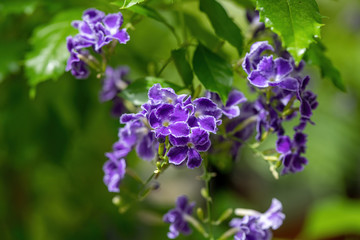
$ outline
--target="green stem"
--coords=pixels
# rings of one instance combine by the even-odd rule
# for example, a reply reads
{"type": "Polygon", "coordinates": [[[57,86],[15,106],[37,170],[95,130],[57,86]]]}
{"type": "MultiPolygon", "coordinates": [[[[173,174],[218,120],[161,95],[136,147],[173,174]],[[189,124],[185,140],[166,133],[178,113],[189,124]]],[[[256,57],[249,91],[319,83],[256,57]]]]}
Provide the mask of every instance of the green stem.
{"type": "Polygon", "coordinates": [[[157,72],[156,77],[159,77],[160,75],[165,69],[172,60],[172,59],[171,55],[166,61],[160,70],[157,72]]]}
{"type": "Polygon", "coordinates": [[[208,234],[200,223],[196,219],[189,215],[184,215],[185,220],[189,223],[199,232],[206,238],[210,237],[209,236],[208,234]]]}
{"type": "Polygon", "coordinates": [[[211,206],[210,189],[210,185],[211,175],[208,171],[208,160],[206,155],[204,158],[204,162],[203,166],[204,170],[204,177],[205,187],[207,194],[206,198],[205,196],[207,211],[207,218],[209,231],[209,238],[210,240],[214,240],[212,228],[212,221],[211,206]]]}
{"type": "Polygon", "coordinates": [[[221,237],[217,239],[219,240],[225,240],[230,237],[237,233],[238,231],[239,233],[239,228],[232,228],[230,229],[220,236],[221,237]]]}

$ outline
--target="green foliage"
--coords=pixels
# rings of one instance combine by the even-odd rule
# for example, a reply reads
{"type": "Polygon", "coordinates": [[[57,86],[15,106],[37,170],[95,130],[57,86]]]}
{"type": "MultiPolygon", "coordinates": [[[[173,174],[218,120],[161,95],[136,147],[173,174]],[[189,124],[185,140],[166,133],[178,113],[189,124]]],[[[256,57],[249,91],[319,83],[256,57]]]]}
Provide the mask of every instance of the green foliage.
{"type": "Polygon", "coordinates": [[[306,50],[313,41],[315,37],[319,38],[320,36],[321,18],[317,4],[315,0],[257,0],[257,8],[260,13],[260,20],[265,23],[265,25],[280,36],[284,46],[293,56],[297,64],[301,60],[306,50]]]}
{"type": "Polygon", "coordinates": [[[179,43],[180,43],[180,39],[176,33],[176,32],[173,26],[168,23],[168,21],[155,10],[147,6],[135,5],[128,9],[136,13],[153,19],[164,24],[164,25],[168,27],[175,37],[178,42],[179,43]]]}
{"type": "Polygon", "coordinates": [[[180,91],[181,87],[160,78],[150,77],[146,77],[137,80],[132,83],[124,90],[120,93],[121,96],[135,105],[141,105],[147,102],[148,100],[148,94],[147,96],[148,91],[153,85],[157,83],[161,84],[162,87],[170,87],[174,89],[176,91],[180,91]]]}
{"type": "Polygon", "coordinates": [[[123,9],[128,8],[140,3],[144,2],[146,0],[117,0],[117,1],[110,3],[117,6],[121,9],[123,9]]]}
{"type": "Polygon", "coordinates": [[[184,14],[184,17],[185,23],[192,35],[202,42],[206,46],[211,49],[219,47],[222,43],[222,40],[220,39],[208,30],[199,19],[189,14],[184,14]]]}
{"type": "Polygon", "coordinates": [[[200,81],[205,87],[207,89],[214,92],[217,92],[220,96],[223,102],[225,103],[227,99],[229,93],[233,82],[233,74],[231,65],[225,60],[211,51],[201,44],[199,44],[194,54],[193,61],[193,65],[194,71],[200,81]]]}
{"type": "Polygon", "coordinates": [[[34,88],[38,84],[51,78],[55,79],[64,73],[65,69],[66,61],[69,56],[66,46],[66,37],[76,33],[76,30],[71,26],[71,22],[81,16],[83,10],[72,10],[60,13],[48,24],[35,29],[29,43],[32,45],[32,50],[26,54],[25,65],[25,70],[29,85],[34,88]]]}
{"type": "Polygon", "coordinates": [[[224,8],[215,0],[200,0],[200,10],[204,12],[208,17],[214,29],[216,34],[227,41],[232,45],[237,48],[239,55],[241,55],[243,48],[243,37],[240,29],[232,20],[227,14],[224,8]]]}
{"type": "Polygon", "coordinates": [[[331,80],[334,85],[339,89],[346,92],[346,88],[342,80],[340,73],[335,67],[332,63],[330,59],[325,55],[325,47],[321,45],[321,43],[316,44],[312,43],[307,51],[305,55],[305,58],[309,64],[311,64],[320,68],[322,77],[325,77],[331,80]]]}
{"type": "Polygon", "coordinates": [[[314,206],[310,213],[308,217],[307,223],[305,227],[303,232],[303,236],[307,239],[320,239],[327,238],[349,234],[360,234],[360,201],[339,198],[337,199],[329,199],[325,201],[320,202],[314,206]]]}
{"type": "Polygon", "coordinates": [[[255,0],[234,0],[232,1],[242,7],[246,8],[251,9],[255,8],[255,0]]]}
{"type": "Polygon", "coordinates": [[[37,0],[33,1],[25,0],[2,0],[0,3],[0,11],[1,15],[16,14],[25,14],[29,15],[33,13],[36,8],[38,4],[38,2],[37,0]]]}
{"type": "Polygon", "coordinates": [[[186,50],[185,48],[181,48],[179,49],[173,50],[171,53],[173,59],[176,66],[177,70],[181,77],[186,87],[187,86],[188,87],[192,85],[193,76],[193,72],[189,63],[186,58],[186,50]]]}

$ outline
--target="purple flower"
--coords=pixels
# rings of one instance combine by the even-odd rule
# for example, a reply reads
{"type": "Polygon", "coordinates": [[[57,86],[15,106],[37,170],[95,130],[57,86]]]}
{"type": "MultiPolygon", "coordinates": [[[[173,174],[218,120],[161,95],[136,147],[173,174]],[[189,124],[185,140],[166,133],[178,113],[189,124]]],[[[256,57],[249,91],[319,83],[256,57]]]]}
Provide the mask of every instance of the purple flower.
{"type": "Polygon", "coordinates": [[[122,123],[126,123],[125,127],[119,130],[119,140],[128,148],[135,148],[138,156],[144,160],[149,161],[155,158],[158,146],[158,143],[154,135],[149,128],[145,125],[144,121],[144,117],[140,114],[136,115],[124,115],[120,118],[122,123]]]}
{"type": "Polygon", "coordinates": [[[276,150],[282,154],[280,158],[284,166],[283,171],[282,169],[282,174],[286,174],[290,172],[294,173],[299,172],[303,170],[308,161],[305,157],[301,156],[301,154],[305,153],[307,139],[307,135],[301,132],[296,132],[292,140],[287,136],[280,136],[276,143],[276,150]]]}
{"type": "Polygon", "coordinates": [[[111,153],[107,153],[106,156],[107,156],[109,160],[104,164],[103,169],[105,175],[103,179],[104,182],[107,187],[109,192],[119,192],[119,185],[125,174],[126,164],[125,160],[122,158],[120,159],[115,156],[115,154],[111,153]]]}
{"type": "Polygon", "coordinates": [[[282,205],[280,201],[274,198],[270,207],[266,212],[262,214],[252,210],[253,214],[244,216],[242,219],[238,218],[234,218],[230,223],[230,226],[239,230],[234,237],[235,240],[270,240],[272,236],[270,229],[276,230],[281,226],[285,216],[282,212],[282,205]]]}
{"type": "Polygon", "coordinates": [[[100,101],[103,102],[107,101],[112,100],[116,97],[119,92],[127,87],[128,84],[126,80],[125,81],[125,77],[129,72],[129,68],[126,66],[121,66],[114,69],[108,66],[106,69],[105,73],[105,77],[103,81],[101,93],[100,91],[100,101]]]}
{"type": "Polygon", "coordinates": [[[257,42],[252,45],[250,49],[250,52],[246,54],[242,65],[244,70],[247,74],[250,74],[252,70],[256,70],[257,66],[263,57],[264,56],[261,56],[262,53],[267,50],[274,51],[273,47],[270,45],[269,45],[267,41],[263,41],[261,42],[257,42]]]}
{"type": "MultiPolygon", "coordinates": [[[[159,104],[165,103],[174,105],[179,103],[183,105],[186,97],[186,95],[177,95],[173,89],[171,88],[162,88],[160,84],[156,83],[158,84],[155,84],[150,88],[148,92],[149,104],[151,105],[155,105],[155,106],[159,104]]],[[[191,97],[187,99],[191,101],[191,97]]]]}
{"type": "Polygon", "coordinates": [[[176,203],[176,207],[165,214],[163,218],[163,222],[170,223],[170,227],[169,230],[170,230],[167,235],[169,239],[173,239],[175,238],[181,233],[185,235],[189,235],[191,232],[189,225],[186,220],[186,215],[192,215],[193,209],[195,205],[195,201],[189,204],[188,200],[186,196],[180,196],[179,198],[178,196],[176,203]]]}
{"type": "Polygon", "coordinates": [[[188,112],[184,109],[183,109],[179,103],[175,106],[171,104],[161,104],[157,109],[152,110],[149,116],[149,122],[150,126],[154,129],[155,137],[172,135],[176,137],[184,137],[190,135],[190,128],[186,122],[189,116],[188,112]]]}
{"type": "Polygon", "coordinates": [[[169,162],[175,165],[181,165],[186,159],[188,168],[192,168],[199,167],[203,161],[199,152],[205,152],[210,148],[211,144],[209,137],[209,133],[203,129],[197,127],[191,129],[191,133],[189,137],[181,137],[177,138],[170,135],[170,142],[173,146],[169,151],[167,155],[169,159],[169,162]]]}
{"type": "Polygon", "coordinates": [[[252,85],[260,88],[264,88],[270,86],[279,86],[279,87],[290,91],[294,91],[298,90],[299,86],[298,80],[288,75],[293,71],[293,69],[289,61],[285,60],[287,59],[279,58],[274,60],[272,55],[268,57],[263,57],[257,66],[256,70],[252,71],[248,77],[248,79],[252,85]]]}
{"type": "Polygon", "coordinates": [[[224,107],[221,100],[218,94],[216,93],[211,92],[207,92],[206,97],[211,99],[214,103],[216,103],[218,107],[222,110],[222,113],[228,117],[230,119],[236,117],[240,115],[240,108],[236,105],[246,102],[247,100],[243,93],[237,90],[232,90],[229,95],[226,103],[224,107]]]}
{"type": "Polygon", "coordinates": [[[123,22],[123,17],[121,13],[117,13],[105,15],[104,13],[98,10],[94,9],[89,9],[84,12],[82,17],[84,21],[75,21],[71,24],[79,30],[79,35],[82,39],[93,47],[95,51],[99,52],[101,48],[105,45],[110,43],[114,39],[118,40],[120,44],[125,44],[130,38],[125,29],[120,29],[123,22]]]}
{"type": "Polygon", "coordinates": [[[77,37],[73,38],[71,36],[67,38],[67,46],[69,53],[70,51],[70,56],[67,62],[66,71],[70,71],[70,69],[72,74],[75,78],[79,79],[83,79],[87,78],[90,73],[88,69],[88,67],[78,56],[78,54],[85,56],[85,57],[89,55],[88,51],[84,50],[83,50],[78,46],[80,45],[82,46],[81,42],[80,42],[77,37]]]}
{"type": "Polygon", "coordinates": [[[88,71],[85,63],[79,59],[78,54],[84,55],[86,58],[88,53],[83,49],[85,48],[92,47],[96,52],[100,52],[103,46],[110,43],[113,39],[117,40],[124,45],[130,38],[125,29],[120,29],[123,22],[123,18],[121,13],[110,14],[106,15],[101,11],[94,9],[89,9],[84,12],[82,17],[83,21],[73,21],[72,26],[80,32],[74,37],[69,36],[67,39],[67,45],[70,56],[67,64],[66,71],[70,71],[77,78],[87,78],[89,71],[88,71]]]}
{"type": "Polygon", "coordinates": [[[312,114],[312,110],[316,109],[318,105],[317,98],[317,96],[312,92],[308,90],[306,90],[306,88],[309,82],[310,78],[311,77],[307,76],[301,80],[300,87],[298,91],[297,92],[297,96],[300,101],[300,112],[302,117],[307,119],[311,119],[310,118],[312,114]]]}
{"type": "Polygon", "coordinates": [[[217,129],[217,125],[221,125],[221,121],[220,119],[222,115],[222,111],[211,99],[204,97],[200,97],[202,98],[198,98],[193,101],[193,110],[194,108],[193,114],[189,117],[188,122],[189,126],[192,127],[199,127],[209,132],[211,132],[216,133],[217,129]]]}

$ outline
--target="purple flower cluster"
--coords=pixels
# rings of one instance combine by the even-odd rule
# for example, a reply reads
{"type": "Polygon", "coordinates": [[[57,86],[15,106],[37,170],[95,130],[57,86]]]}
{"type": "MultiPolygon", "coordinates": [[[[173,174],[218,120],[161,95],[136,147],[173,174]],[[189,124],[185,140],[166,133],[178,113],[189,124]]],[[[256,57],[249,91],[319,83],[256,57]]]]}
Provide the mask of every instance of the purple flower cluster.
{"type": "Polygon", "coordinates": [[[128,82],[125,78],[129,71],[129,68],[125,66],[121,66],[115,69],[114,69],[110,67],[107,67],[105,73],[105,77],[102,83],[102,89],[100,93],[100,100],[101,102],[112,101],[113,103],[112,114],[117,117],[119,117],[124,111],[125,107],[123,104],[122,99],[118,98],[118,94],[128,86],[128,82]]]}
{"type": "Polygon", "coordinates": [[[169,239],[173,239],[177,237],[180,233],[187,235],[191,233],[191,230],[186,220],[186,215],[191,216],[195,205],[195,202],[189,203],[187,197],[185,196],[180,196],[179,198],[178,196],[176,203],[176,208],[172,209],[165,214],[163,218],[163,222],[170,223],[170,227],[169,230],[170,230],[167,235],[169,239]]]}
{"type": "MultiPolygon", "coordinates": [[[[259,96],[250,109],[248,108],[249,114],[257,116],[256,125],[257,134],[256,138],[259,142],[265,132],[275,132],[279,137],[277,151],[282,154],[281,157],[284,167],[282,173],[295,172],[301,171],[307,162],[306,158],[299,156],[305,152],[306,137],[302,142],[295,140],[299,136],[306,136],[303,132],[308,122],[313,123],[310,119],[312,112],[317,106],[316,95],[312,92],[306,89],[310,79],[309,76],[302,77],[301,72],[304,66],[304,61],[297,66],[291,56],[287,59],[280,57],[274,59],[274,55],[266,56],[265,51],[274,51],[273,47],[265,41],[254,43],[251,47],[250,52],[246,54],[243,64],[243,69],[248,75],[249,84],[259,89],[259,96]],[[294,140],[291,142],[289,137],[285,136],[285,132],[282,123],[292,119],[297,115],[298,111],[300,114],[300,123],[294,127],[295,133],[294,140]],[[279,148],[285,141],[289,148],[283,149],[279,148]],[[300,106],[295,108],[295,101],[298,101],[300,106]]],[[[253,127],[253,124],[247,127],[253,127]]]]}
{"type": "Polygon", "coordinates": [[[120,122],[126,125],[119,130],[119,141],[113,145],[113,152],[106,154],[110,162],[112,157],[119,160],[125,157],[134,148],[140,158],[149,161],[155,158],[157,153],[159,142],[165,142],[166,137],[170,144],[166,150],[169,163],[177,165],[187,162],[187,168],[195,168],[200,166],[202,162],[202,158],[199,152],[205,152],[210,148],[211,142],[209,137],[210,132],[216,133],[218,124],[220,126],[223,111],[211,99],[204,97],[198,98],[193,101],[189,95],[177,95],[173,89],[169,88],[162,88],[160,84],[156,84],[149,89],[148,95],[149,101],[141,106],[141,112],[134,114],[123,114],[120,119],[120,122]]]}
{"type": "Polygon", "coordinates": [[[89,53],[85,48],[92,47],[94,51],[98,53],[101,52],[101,48],[114,40],[118,40],[120,44],[125,44],[130,38],[125,29],[120,29],[123,22],[123,17],[121,13],[117,13],[105,15],[103,12],[95,9],[89,9],[83,12],[82,21],[73,21],[72,26],[77,29],[78,29],[79,33],[73,37],[71,36],[67,37],[67,47],[70,54],[67,64],[66,71],[71,71],[72,75],[79,79],[88,78],[89,72],[87,64],[82,60],[80,56],[87,57],[89,53]]]}
{"type": "Polygon", "coordinates": [[[233,228],[238,228],[238,231],[234,237],[235,240],[270,240],[272,237],[272,233],[270,229],[276,230],[281,226],[285,216],[282,212],[282,205],[280,201],[274,198],[270,207],[266,212],[262,214],[252,210],[253,215],[247,215],[242,218],[235,218],[231,220],[230,225],[233,228]]]}

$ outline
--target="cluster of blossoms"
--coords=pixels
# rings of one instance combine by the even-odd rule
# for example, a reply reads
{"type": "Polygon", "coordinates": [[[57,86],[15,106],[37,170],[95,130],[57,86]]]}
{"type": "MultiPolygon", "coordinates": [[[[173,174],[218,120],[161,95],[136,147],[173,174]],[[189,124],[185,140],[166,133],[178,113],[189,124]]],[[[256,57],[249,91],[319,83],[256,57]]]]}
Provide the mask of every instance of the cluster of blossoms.
{"type": "MultiPolygon", "coordinates": [[[[240,114],[240,110],[237,104],[241,102],[245,101],[243,94],[235,90],[231,92],[229,99],[225,106],[220,107],[208,97],[201,97],[193,100],[187,94],[177,95],[173,89],[169,88],[162,88],[160,84],[156,84],[149,89],[148,95],[149,101],[141,106],[141,112],[134,114],[123,114],[119,121],[126,125],[119,130],[119,141],[113,145],[113,152],[107,154],[108,160],[105,164],[104,168],[105,176],[104,180],[110,190],[114,191],[105,179],[112,179],[112,176],[118,177],[113,171],[107,171],[106,169],[110,162],[118,162],[128,154],[134,146],[139,157],[145,160],[151,160],[155,158],[159,148],[159,144],[168,141],[168,145],[164,147],[165,156],[169,163],[176,165],[182,164],[186,162],[187,168],[196,168],[200,166],[202,162],[201,152],[205,152],[211,147],[210,133],[216,133],[218,126],[222,123],[221,118],[223,114],[228,116],[235,117],[240,114]]],[[[118,168],[117,174],[124,169],[118,168]]],[[[116,191],[120,191],[117,187],[116,191]]]]}
{"type": "MultiPolygon", "coordinates": [[[[269,209],[264,214],[251,209],[235,209],[235,214],[243,216],[243,218],[233,218],[229,224],[235,234],[234,239],[237,240],[270,240],[272,237],[271,229],[274,230],[278,229],[282,224],[285,217],[284,213],[282,211],[282,205],[280,201],[274,198],[269,209]]],[[[163,218],[164,222],[170,223],[170,226],[168,234],[168,238],[173,239],[177,237],[180,233],[187,235],[191,233],[191,230],[189,226],[188,219],[191,218],[195,204],[194,202],[190,203],[189,202],[186,196],[180,196],[177,200],[175,208],[168,211],[163,218]]]]}
{"type": "Polygon", "coordinates": [[[280,201],[274,198],[270,207],[266,212],[262,214],[258,212],[253,210],[248,210],[238,209],[234,210],[240,214],[246,211],[246,215],[242,218],[235,218],[231,220],[230,225],[233,228],[239,229],[238,230],[234,238],[236,240],[269,240],[273,237],[270,229],[277,230],[282,224],[285,216],[282,212],[282,205],[280,201]]]}
{"type": "MultiPolygon", "coordinates": [[[[292,57],[285,58],[279,57],[274,59],[273,55],[269,55],[263,54],[267,51],[274,51],[273,47],[265,41],[252,44],[249,54],[248,52],[244,58],[243,67],[244,71],[248,74],[248,80],[254,90],[258,90],[259,96],[255,102],[244,104],[241,115],[228,124],[226,131],[231,132],[240,124],[252,117],[253,121],[244,128],[234,134],[238,138],[244,141],[250,137],[255,127],[257,133],[256,138],[259,141],[263,140],[263,136],[271,132],[276,133],[278,137],[276,149],[280,155],[280,159],[284,166],[282,174],[290,172],[297,172],[303,170],[303,165],[307,164],[307,159],[300,154],[305,153],[306,135],[303,131],[308,123],[313,123],[310,119],[312,112],[317,106],[316,95],[312,92],[306,89],[310,79],[309,76],[302,77],[300,73],[305,65],[302,61],[297,67],[292,57]],[[286,136],[282,123],[292,119],[300,112],[300,123],[294,127],[295,133],[293,140],[286,136]],[[297,100],[299,107],[295,106],[297,100]]],[[[238,142],[235,146],[235,150],[242,144],[238,142]]]]}
{"type": "Polygon", "coordinates": [[[79,79],[87,78],[90,72],[89,71],[86,61],[96,61],[96,59],[90,55],[89,51],[85,49],[90,47],[97,53],[101,53],[101,48],[116,39],[119,43],[124,44],[130,39],[126,29],[120,29],[123,22],[123,18],[121,12],[117,13],[105,15],[103,12],[95,9],[88,9],[83,14],[82,21],[73,21],[72,26],[77,29],[78,29],[79,33],[73,37],[67,37],[67,47],[70,54],[67,64],[66,71],[71,71],[73,76],[79,79]]]}

